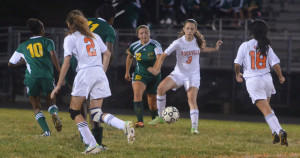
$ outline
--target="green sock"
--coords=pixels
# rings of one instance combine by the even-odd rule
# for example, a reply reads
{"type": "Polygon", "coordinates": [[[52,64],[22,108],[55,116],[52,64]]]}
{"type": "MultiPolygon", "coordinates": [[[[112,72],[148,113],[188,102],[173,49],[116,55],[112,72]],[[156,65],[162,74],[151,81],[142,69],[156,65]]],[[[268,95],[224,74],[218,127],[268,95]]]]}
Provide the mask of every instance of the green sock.
{"type": "Polygon", "coordinates": [[[91,130],[94,137],[96,141],[99,145],[102,145],[103,129],[103,127],[96,127],[91,130]]]}
{"type": "Polygon", "coordinates": [[[55,113],[58,114],[58,107],[55,105],[53,105],[48,108],[48,112],[51,114],[55,113]]]}
{"type": "Polygon", "coordinates": [[[45,131],[49,131],[49,127],[48,126],[45,118],[42,112],[40,112],[36,114],[35,117],[38,122],[40,126],[44,131],[45,133],[45,131]]]}
{"type": "Polygon", "coordinates": [[[157,115],[158,117],[158,113],[157,110],[150,110],[151,116],[153,121],[153,118],[154,120],[157,115]]]}
{"type": "Polygon", "coordinates": [[[140,102],[133,102],[134,106],[134,110],[137,116],[138,122],[143,122],[143,110],[144,112],[143,105],[143,101],[138,101],[140,102]]]}

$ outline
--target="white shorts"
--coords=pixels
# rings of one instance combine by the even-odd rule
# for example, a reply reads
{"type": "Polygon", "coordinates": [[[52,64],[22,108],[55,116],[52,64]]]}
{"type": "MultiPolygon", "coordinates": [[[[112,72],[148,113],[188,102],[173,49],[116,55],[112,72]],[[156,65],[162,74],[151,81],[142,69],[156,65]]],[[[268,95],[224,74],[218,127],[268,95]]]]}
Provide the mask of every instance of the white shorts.
{"type": "Polygon", "coordinates": [[[91,100],[95,99],[104,98],[111,96],[111,93],[108,80],[104,71],[102,67],[98,66],[94,66],[96,67],[90,67],[82,69],[79,70],[74,80],[73,87],[71,95],[74,96],[85,96],[87,100],[89,94],[91,100]]]}
{"type": "Polygon", "coordinates": [[[271,97],[271,95],[276,93],[276,91],[274,87],[272,77],[270,73],[264,75],[247,78],[246,79],[245,77],[247,90],[252,100],[253,105],[258,100],[264,100],[270,97],[271,97]]]}
{"type": "Polygon", "coordinates": [[[175,71],[174,71],[167,77],[170,77],[176,84],[178,86],[172,89],[175,91],[179,88],[183,86],[184,86],[186,91],[191,87],[195,87],[199,89],[200,85],[200,73],[198,74],[183,74],[179,72],[175,71]]]}

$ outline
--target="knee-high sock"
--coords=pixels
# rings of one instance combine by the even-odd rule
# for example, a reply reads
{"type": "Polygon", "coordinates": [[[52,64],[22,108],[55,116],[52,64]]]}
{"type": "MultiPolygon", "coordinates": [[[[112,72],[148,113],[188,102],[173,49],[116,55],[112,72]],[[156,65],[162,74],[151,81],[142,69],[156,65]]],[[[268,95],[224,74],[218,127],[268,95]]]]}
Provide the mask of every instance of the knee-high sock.
{"type": "Polygon", "coordinates": [[[94,137],[97,143],[100,145],[102,144],[103,131],[103,127],[95,127],[91,130],[94,137]]]}
{"type": "Polygon", "coordinates": [[[143,101],[138,101],[140,102],[133,102],[134,108],[134,110],[136,114],[138,122],[143,122],[143,112],[144,110],[143,105],[143,101]]]}
{"type": "Polygon", "coordinates": [[[104,120],[104,124],[105,123],[121,130],[123,130],[125,126],[125,122],[122,120],[121,120],[113,115],[109,114],[106,114],[104,117],[103,122],[104,120]]]}
{"type": "Polygon", "coordinates": [[[151,116],[153,121],[153,118],[154,120],[157,115],[158,117],[158,111],[156,110],[150,110],[151,116]]]}
{"type": "Polygon", "coordinates": [[[77,125],[81,135],[83,138],[84,143],[89,145],[90,146],[96,146],[97,143],[94,137],[91,133],[89,129],[88,125],[86,121],[84,121],[77,124],[77,125]]]}
{"type": "Polygon", "coordinates": [[[38,112],[35,116],[36,119],[38,123],[43,130],[45,133],[45,131],[49,131],[49,128],[46,121],[45,117],[42,112],[38,112]]]}
{"type": "Polygon", "coordinates": [[[165,109],[166,105],[166,95],[161,96],[157,95],[157,106],[158,114],[161,118],[162,116],[162,111],[165,109]]]}
{"type": "Polygon", "coordinates": [[[269,126],[272,131],[272,133],[277,132],[275,133],[279,134],[279,131],[282,129],[277,118],[274,113],[270,113],[269,115],[265,116],[265,119],[269,126]]]}
{"type": "Polygon", "coordinates": [[[51,114],[55,113],[58,114],[58,107],[55,105],[53,105],[48,108],[48,112],[51,114]]]}
{"type": "Polygon", "coordinates": [[[192,126],[192,128],[197,129],[198,127],[199,114],[199,110],[197,109],[193,109],[195,110],[190,110],[190,114],[192,126]]]}

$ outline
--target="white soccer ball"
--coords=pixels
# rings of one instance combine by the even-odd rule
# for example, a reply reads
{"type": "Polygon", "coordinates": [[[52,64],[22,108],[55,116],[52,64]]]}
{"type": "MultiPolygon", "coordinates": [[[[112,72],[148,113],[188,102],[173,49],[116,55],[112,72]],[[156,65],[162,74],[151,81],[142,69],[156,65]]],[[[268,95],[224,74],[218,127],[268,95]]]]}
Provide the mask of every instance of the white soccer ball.
{"type": "Polygon", "coordinates": [[[176,122],[176,120],[177,122],[180,116],[178,109],[175,107],[170,106],[166,108],[165,108],[162,113],[163,118],[166,123],[171,124],[176,122]]]}

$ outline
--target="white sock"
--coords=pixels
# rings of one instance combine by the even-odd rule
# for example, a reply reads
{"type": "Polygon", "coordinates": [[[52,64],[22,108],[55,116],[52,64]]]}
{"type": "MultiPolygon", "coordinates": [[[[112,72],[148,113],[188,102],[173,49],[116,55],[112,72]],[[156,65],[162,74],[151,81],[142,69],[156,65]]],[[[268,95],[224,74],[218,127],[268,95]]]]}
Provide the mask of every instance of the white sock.
{"type": "Polygon", "coordinates": [[[276,132],[278,134],[280,133],[278,132],[282,129],[277,118],[274,113],[271,113],[265,117],[265,119],[269,126],[272,131],[272,133],[276,132]]]}
{"type": "Polygon", "coordinates": [[[159,117],[162,117],[162,113],[165,108],[166,104],[166,95],[161,96],[157,95],[157,108],[159,117]]]}
{"type": "Polygon", "coordinates": [[[192,128],[197,129],[198,127],[199,114],[199,110],[197,109],[193,109],[195,110],[190,110],[190,114],[192,126],[192,128]]]}
{"type": "Polygon", "coordinates": [[[109,114],[106,114],[104,117],[104,121],[103,119],[104,123],[105,123],[121,130],[123,130],[125,126],[125,122],[124,121],[119,119],[113,115],[109,114]]]}
{"type": "Polygon", "coordinates": [[[97,143],[94,137],[91,133],[89,129],[88,125],[86,121],[82,122],[81,122],[77,124],[78,128],[79,132],[80,130],[81,135],[83,138],[84,143],[89,145],[90,146],[96,146],[97,143]]]}

